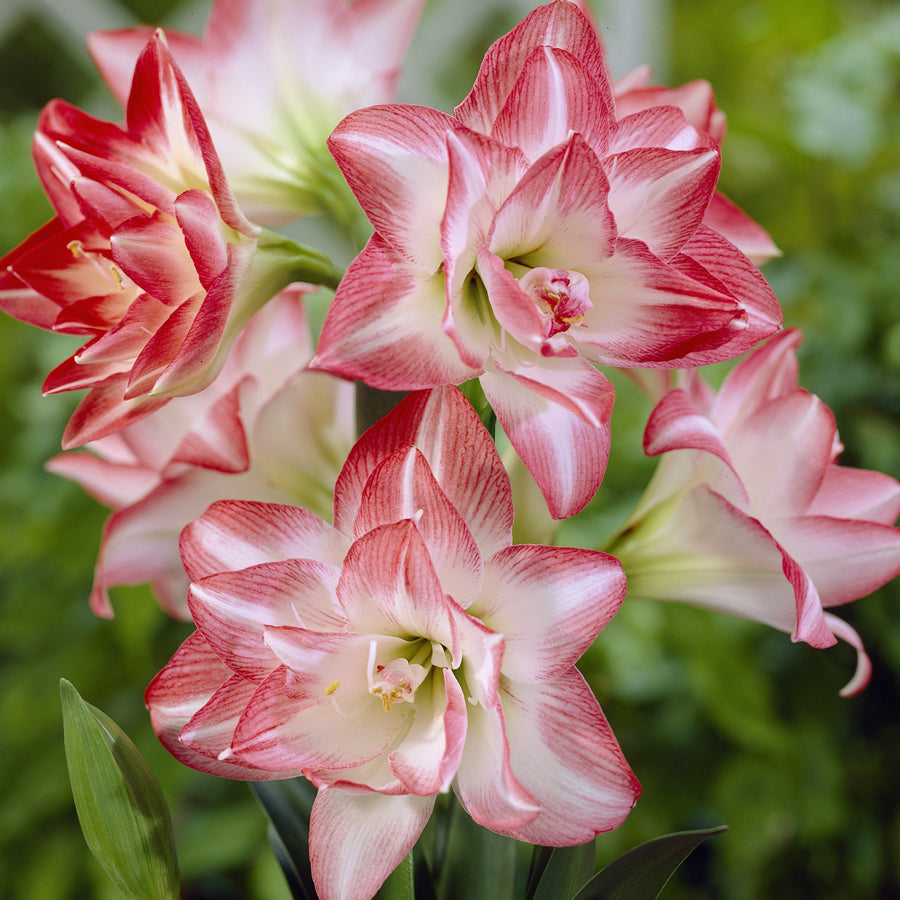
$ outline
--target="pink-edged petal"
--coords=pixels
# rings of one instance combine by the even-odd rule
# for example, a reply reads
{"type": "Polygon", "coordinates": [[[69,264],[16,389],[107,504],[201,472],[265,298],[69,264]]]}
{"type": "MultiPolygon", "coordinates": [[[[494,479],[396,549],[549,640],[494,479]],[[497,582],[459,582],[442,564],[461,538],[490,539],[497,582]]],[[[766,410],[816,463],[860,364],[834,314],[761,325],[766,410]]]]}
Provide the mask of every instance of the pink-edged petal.
{"type": "Polygon", "coordinates": [[[605,377],[584,360],[556,360],[536,366],[523,367],[512,373],[487,373],[481,377],[481,384],[501,426],[540,488],[553,517],[558,519],[572,516],[587,504],[598,488],[606,468],[610,444],[610,418],[615,390],[605,377]]]}
{"type": "Polygon", "coordinates": [[[867,687],[872,675],[872,665],[859,635],[847,622],[832,614],[826,612],[825,617],[828,626],[835,636],[851,645],[857,651],[857,664],[853,677],[839,692],[842,697],[851,697],[858,694],[867,687]]]}
{"type": "Polygon", "coordinates": [[[721,235],[741,250],[755,265],[760,265],[782,254],[766,231],[724,195],[718,192],[713,197],[704,217],[704,224],[721,235]]]}
{"type": "Polygon", "coordinates": [[[711,414],[724,434],[734,422],[750,417],[770,402],[795,389],[798,382],[798,367],[796,351],[802,340],[802,332],[798,329],[788,329],[774,336],[737,364],[728,375],[722,385],[711,408],[711,414]]]}
{"type": "Polygon", "coordinates": [[[460,801],[474,821],[495,831],[517,828],[531,821],[539,814],[540,803],[520,784],[510,765],[510,747],[505,730],[503,712],[495,687],[494,698],[489,704],[472,707],[469,711],[465,746],[453,788],[460,801]]]}
{"type": "Polygon", "coordinates": [[[159,483],[160,477],[158,472],[152,468],[136,465],[130,461],[117,462],[88,451],[74,451],[53,456],[45,465],[46,470],[78,483],[85,491],[104,505],[116,509],[136,502],[148,493],[159,483]]]}
{"type": "Polygon", "coordinates": [[[369,694],[366,681],[367,637],[354,634],[326,634],[309,632],[296,628],[271,629],[279,655],[290,655],[286,644],[293,644],[294,655],[301,654],[305,665],[302,671],[296,672],[285,666],[276,669],[260,684],[244,710],[235,730],[231,749],[240,759],[253,766],[273,771],[313,773],[318,770],[349,770],[364,765],[387,751],[407,729],[412,710],[406,703],[394,703],[387,712],[379,699],[369,694]]]}
{"type": "Polygon", "coordinates": [[[773,400],[754,415],[735,423],[728,435],[730,455],[750,498],[753,514],[763,521],[769,521],[770,517],[803,515],[818,491],[831,460],[835,431],[835,417],[820,399],[798,388],[773,400]]]}
{"type": "Polygon", "coordinates": [[[801,515],[773,525],[772,529],[815,584],[823,606],[828,607],[849,602],[866,596],[900,574],[900,529],[875,522],[833,518],[820,515],[801,515]]]}
{"type": "Polygon", "coordinates": [[[578,671],[573,669],[550,682],[538,684],[507,683],[504,688],[504,708],[512,771],[540,805],[540,813],[532,821],[517,827],[493,829],[525,841],[548,846],[564,846],[581,844],[621,824],[639,797],[640,787],[590,689],[578,671]]]}
{"type": "Polygon", "coordinates": [[[516,681],[531,682],[551,679],[574,665],[617,611],[626,593],[625,576],[618,561],[600,552],[575,548],[517,545],[499,552],[487,564],[481,597],[468,611],[505,638],[503,674],[516,681]]]}
{"type": "Polygon", "coordinates": [[[592,23],[575,3],[547,3],[528,15],[518,26],[495,42],[488,50],[470,94],[455,110],[455,117],[468,127],[486,134],[490,131],[530,56],[538,47],[559,48],[568,52],[586,68],[597,84],[595,102],[602,112],[612,116],[613,104],[603,46],[592,23]]]}
{"type": "Polygon", "coordinates": [[[581,135],[588,145],[601,152],[606,148],[613,120],[604,95],[605,83],[601,84],[579,60],[567,52],[543,45],[530,55],[494,123],[490,134],[505,144],[520,148],[530,160],[535,160],[553,147],[566,141],[573,132],[581,135]]]}
{"type": "Polygon", "coordinates": [[[306,559],[293,559],[261,564],[237,571],[216,574],[191,583],[188,602],[193,620],[211,647],[232,671],[248,679],[262,680],[281,663],[263,639],[268,626],[297,626],[318,631],[338,631],[347,623],[334,596],[339,573],[336,567],[306,559]]]}
{"type": "Polygon", "coordinates": [[[314,559],[339,567],[350,545],[350,538],[307,510],[285,505],[238,500],[217,502],[182,532],[180,544],[185,568],[190,578],[195,581],[212,574],[243,569],[256,564],[287,559],[314,559]]]}
{"type": "Polygon", "coordinates": [[[398,451],[385,459],[373,472],[362,495],[359,513],[354,521],[353,534],[357,538],[379,526],[406,519],[413,520],[426,545],[442,588],[463,608],[467,608],[477,595],[483,576],[482,558],[477,545],[464,520],[438,485],[423,455],[416,448],[398,451]]]}
{"type": "Polygon", "coordinates": [[[509,544],[514,514],[508,476],[492,440],[471,405],[456,387],[444,386],[429,391],[410,394],[389,414],[365,432],[352,450],[339,476],[335,489],[334,527],[351,534],[365,485],[377,465],[385,458],[398,450],[415,446],[425,457],[437,482],[469,527],[485,559],[509,544]]]}
{"type": "Polygon", "coordinates": [[[214,402],[194,424],[177,447],[171,461],[229,473],[244,472],[251,465],[246,434],[241,418],[240,391],[237,387],[214,402]]]}
{"type": "Polygon", "coordinates": [[[447,600],[437,577],[426,546],[412,521],[405,520],[371,530],[354,543],[347,555],[337,589],[339,599],[348,619],[356,630],[368,633],[401,636],[421,636],[441,644],[448,649],[455,664],[461,659],[455,609],[447,600]]]}
{"type": "Polygon", "coordinates": [[[835,465],[829,465],[818,491],[806,511],[809,516],[829,516],[841,519],[856,519],[879,523],[883,525],[893,525],[900,514],[900,484],[896,479],[879,472],[835,465]]]}
{"type": "Polygon", "coordinates": [[[630,115],[618,122],[610,137],[608,154],[614,154],[636,149],[665,148],[670,150],[685,151],[717,148],[717,142],[709,136],[702,133],[689,123],[682,111],[672,106],[656,106],[630,115]]]}
{"type": "Polygon", "coordinates": [[[718,151],[713,149],[699,149],[691,151],[674,151],[664,148],[647,148],[622,152],[603,160],[609,183],[609,203],[619,235],[644,241],[655,255],[668,261],[694,234],[700,225],[717,181],[721,160],[718,151]]]}
{"type": "Polygon", "coordinates": [[[310,823],[310,860],[316,889],[322,900],[349,900],[354,897],[372,897],[384,881],[409,853],[427,823],[434,805],[434,797],[420,797],[413,795],[394,796],[368,792],[352,792],[348,789],[333,787],[320,790],[313,805],[310,823]]]}
{"type": "Polygon", "coordinates": [[[347,378],[359,378],[374,387],[387,390],[412,390],[448,383],[459,383],[477,375],[479,371],[464,364],[452,340],[444,333],[442,325],[445,308],[444,278],[430,275],[402,260],[377,233],[348,268],[331,304],[311,367],[332,372],[347,378]]]}
{"type": "Polygon", "coordinates": [[[781,329],[783,318],[782,309],[769,284],[753,263],[733,244],[703,224],[687,244],[682,247],[680,254],[671,260],[672,264],[711,288],[731,295],[740,302],[746,314],[746,328],[732,337],[719,351],[723,358],[733,358],[753,348],[760,340],[770,337],[781,329]]]}
{"type": "Polygon", "coordinates": [[[709,288],[659,259],[642,242],[619,238],[614,256],[583,272],[588,277],[593,307],[585,312],[583,327],[568,331],[594,363],[624,366],[675,368],[687,357],[720,358],[717,349],[745,327],[745,314],[736,299],[709,288]]]}
{"type": "MultiPolygon", "coordinates": [[[[273,777],[271,773],[263,772],[235,761],[214,759],[183,744],[179,739],[183,727],[215,694],[232,676],[230,671],[216,656],[199,633],[195,631],[182,645],[167,665],[151,682],[144,696],[154,730],[166,749],[182,763],[206,773],[239,780],[264,780],[273,777]]],[[[245,682],[243,689],[249,698],[255,688],[253,682],[245,682]]]]}
{"type": "Polygon", "coordinates": [[[394,105],[368,108],[351,113],[337,127],[328,140],[329,149],[377,233],[403,258],[428,274],[433,274],[441,264],[440,224],[447,198],[448,170],[446,135],[454,126],[453,118],[427,107],[394,105]]]}
{"type": "Polygon", "coordinates": [[[699,131],[707,134],[717,142],[721,144],[726,126],[725,115],[716,106],[712,87],[707,81],[698,79],[675,88],[647,85],[652,72],[649,66],[642,66],[618,79],[614,87],[617,117],[622,119],[642,110],[663,106],[674,106],[679,108],[691,124],[699,131]]]}
{"type": "Polygon", "coordinates": [[[114,376],[106,381],[92,388],[80,403],[67,424],[62,437],[62,449],[71,449],[100,439],[123,429],[159,409],[169,402],[169,398],[140,397],[132,400],[125,400],[126,376],[114,376]]]}
{"type": "Polygon", "coordinates": [[[677,388],[666,393],[652,411],[646,427],[643,442],[644,453],[650,457],[681,449],[700,450],[715,455],[725,463],[730,469],[734,469],[728,450],[716,425],[699,409],[685,390],[677,388]]]}
{"type": "Polygon", "coordinates": [[[178,224],[169,217],[157,212],[151,217],[133,218],[117,228],[111,239],[114,260],[133,281],[169,308],[176,306],[202,289],[195,266],[185,246],[184,235],[178,224]]]}
{"type": "Polygon", "coordinates": [[[467,727],[467,701],[452,671],[445,668],[430,679],[432,716],[428,716],[422,708],[426,701],[422,695],[425,685],[419,688],[416,698],[417,710],[410,729],[404,736],[401,745],[389,755],[391,770],[407,791],[423,796],[446,792],[456,774],[465,744],[467,727]]]}
{"type": "Polygon", "coordinates": [[[193,189],[179,195],[175,203],[177,220],[200,281],[204,289],[209,290],[215,280],[227,265],[227,254],[220,214],[210,194],[204,191],[193,189]]]}
{"type": "Polygon", "coordinates": [[[616,223],[608,204],[610,185],[597,157],[579,134],[573,134],[559,146],[549,151],[529,169],[496,216],[490,242],[490,251],[505,259],[513,259],[529,266],[558,267],[561,263],[566,269],[580,271],[612,255],[617,239],[616,223]]]}

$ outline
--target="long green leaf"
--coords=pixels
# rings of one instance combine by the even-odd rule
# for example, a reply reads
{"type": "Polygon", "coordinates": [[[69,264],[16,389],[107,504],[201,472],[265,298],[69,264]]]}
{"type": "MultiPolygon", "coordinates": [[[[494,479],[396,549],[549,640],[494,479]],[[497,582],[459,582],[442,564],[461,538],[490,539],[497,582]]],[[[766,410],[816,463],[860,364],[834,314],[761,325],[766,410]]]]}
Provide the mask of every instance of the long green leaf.
{"type": "Polygon", "coordinates": [[[705,839],[726,830],[725,825],[710,829],[680,832],[668,835],[649,841],[629,851],[599,871],[576,896],[574,900],[655,900],[671,876],[688,855],[705,839]]]}
{"type": "Polygon", "coordinates": [[[100,710],[86,703],[71,683],[63,678],[60,683],[66,757],[75,806],[85,839],[92,853],[124,895],[145,900],[178,900],[179,883],[172,825],[167,805],[158,783],[137,748],[117,724],[100,710]]]}
{"type": "Polygon", "coordinates": [[[270,838],[295,900],[316,900],[316,894],[312,879],[309,855],[309,824],[311,808],[317,791],[306,779],[296,778],[282,781],[265,781],[252,783],[251,788],[268,816],[271,824],[270,838]]]}
{"type": "Polygon", "coordinates": [[[554,848],[533,893],[532,900],[570,900],[577,895],[580,889],[585,886],[593,874],[595,857],[595,842],[591,841],[579,846],[554,848]]]}

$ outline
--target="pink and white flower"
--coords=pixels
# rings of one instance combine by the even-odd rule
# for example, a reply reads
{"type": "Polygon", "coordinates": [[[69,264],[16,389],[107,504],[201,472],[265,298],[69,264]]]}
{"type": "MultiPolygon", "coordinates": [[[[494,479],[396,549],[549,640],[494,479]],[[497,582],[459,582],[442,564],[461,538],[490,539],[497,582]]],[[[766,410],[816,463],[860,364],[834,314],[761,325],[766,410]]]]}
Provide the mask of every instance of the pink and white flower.
{"type": "Polygon", "coordinates": [[[817,397],[798,387],[795,349],[802,339],[799,330],[789,330],[771,339],[738,364],[715,394],[694,371],[684,374],[679,387],[666,394],[651,414],[645,436],[645,452],[663,456],[648,489],[611,550],[623,560],[632,596],[681,601],[769,624],[814,647],[832,646],[839,637],[858,649],[857,673],[841,693],[849,696],[865,688],[871,668],[858,634],[843,620],[824,610],[864,597],[900,573],[900,529],[893,527],[900,512],[900,483],[885,474],[837,465],[841,449],[832,412],[817,397]]]}
{"type": "Polygon", "coordinates": [[[113,512],[105,525],[91,593],[91,607],[98,616],[111,617],[110,586],[150,583],[162,607],[176,618],[191,619],[186,600],[189,583],[181,561],[178,542],[181,530],[215,501],[226,498],[301,503],[323,516],[330,513],[334,483],[355,436],[353,386],[339,378],[304,370],[313,350],[302,299],[310,286],[296,285],[283,291],[255,315],[238,337],[218,378],[206,389],[188,397],[175,398],[163,408],[116,433],[90,443],[84,450],[65,452],[48,461],[47,469],[75,481],[113,512]]]}
{"type": "Polygon", "coordinates": [[[225,501],[214,505],[182,534],[182,553],[192,583],[189,602],[197,629],[149,687],[146,697],[156,732],[175,757],[204,772],[249,780],[305,776],[320,788],[310,818],[310,856],[317,889],[322,898],[370,897],[412,847],[430,815],[436,795],[452,787],[475,821],[502,834],[547,845],[579,844],[622,823],[640,788],[576,662],[618,608],[626,587],[619,563],[598,551],[511,544],[512,509],[509,482],[489,435],[459,391],[447,387],[410,395],[359,440],[337,479],[333,527],[305,509],[272,504],[225,501]]]}
{"type": "Polygon", "coordinates": [[[332,153],[376,231],[343,278],[328,314],[313,365],[385,389],[419,389],[478,377],[502,427],[540,487],[556,519],[579,511],[596,491],[607,463],[613,388],[594,365],[666,368],[695,365],[735,357],[780,327],[781,311],[764,278],[743,254],[703,220],[716,188],[721,155],[715,141],[689,124],[680,109],[656,106],[618,120],[602,47],[591,24],[573,3],[561,0],[538,9],[489,50],[472,90],[453,117],[422,107],[393,105],[361,110],[345,118],[328,141],[332,153]]]}
{"type": "MultiPolygon", "coordinates": [[[[216,0],[202,38],[176,32],[166,33],[173,54],[188,79],[203,110],[226,173],[242,207],[255,222],[271,225],[344,202],[344,185],[327,152],[324,140],[342,117],[358,108],[392,100],[400,67],[425,0],[307,0],[255,0],[216,0]]],[[[90,34],[88,49],[110,90],[124,106],[134,64],[153,29],[140,28],[90,34]]]]}
{"type": "Polygon", "coordinates": [[[88,337],[86,344],[47,376],[45,393],[90,388],[71,420],[62,439],[66,448],[103,438],[159,408],[171,397],[196,392],[211,382],[223,364],[229,347],[252,314],[295,277],[278,241],[250,223],[238,207],[226,181],[196,101],[171,56],[160,32],[152,37],[137,62],[124,128],[97,120],[60,101],[51,102],[41,114],[33,150],[39,174],[57,217],[5,257],[0,309],[41,328],[88,337]]]}

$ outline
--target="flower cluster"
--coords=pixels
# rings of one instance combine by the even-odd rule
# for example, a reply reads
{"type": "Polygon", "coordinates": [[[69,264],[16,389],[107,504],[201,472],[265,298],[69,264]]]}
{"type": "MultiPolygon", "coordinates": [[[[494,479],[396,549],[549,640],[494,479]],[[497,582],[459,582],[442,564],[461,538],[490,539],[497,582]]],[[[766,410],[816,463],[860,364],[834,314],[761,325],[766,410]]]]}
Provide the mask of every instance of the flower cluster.
{"type": "Polygon", "coordinates": [[[318,790],[309,821],[312,876],[322,898],[370,898],[415,845],[440,795],[452,791],[475,822],[500,834],[546,846],[578,845],[622,823],[641,790],[577,662],[629,596],[687,602],[763,622],[819,648],[844,639],[858,649],[858,671],[843,693],[862,690],[872,669],[856,630],[825,609],[863,597],[900,573],[900,484],[884,474],[841,467],[835,420],[826,405],[797,385],[797,330],[782,331],[781,307],[757,266],[779,253],[767,233],[717,190],[725,122],[705,81],[673,89],[652,86],[646,69],[612,81],[598,32],[580,2],[556,0],[538,8],[488,50],[471,91],[453,113],[389,102],[423,0],[216,0],[204,37],[142,29],[91,35],[90,52],[126,112],[124,125],[102,122],[58,100],[46,106],[38,124],[33,156],[56,217],[2,260],[0,309],[39,327],[83,337],[84,346],[47,376],[45,392],[89,389],[62,436],[65,452],[48,463],[112,508],[97,561],[91,603],[98,615],[112,615],[111,586],[149,582],[166,611],[196,627],[145,693],[153,727],[172,755],[199,771],[252,782],[304,777],[318,790]],[[592,500],[607,470],[614,389],[601,367],[627,368],[655,394],[643,449],[662,460],[637,509],[606,550],[512,543],[513,517],[524,515],[493,439],[499,425],[555,519],[571,518],[592,500]],[[327,214],[359,252],[342,275],[324,254],[264,229],[311,212],[327,214]],[[315,341],[304,302],[323,286],[336,291],[315,341]],[[715,394],[696,369],[745,355],[715,394]],[[375,399],[394,391],[410,393],[385,415],[373,413],[375,399]]]}

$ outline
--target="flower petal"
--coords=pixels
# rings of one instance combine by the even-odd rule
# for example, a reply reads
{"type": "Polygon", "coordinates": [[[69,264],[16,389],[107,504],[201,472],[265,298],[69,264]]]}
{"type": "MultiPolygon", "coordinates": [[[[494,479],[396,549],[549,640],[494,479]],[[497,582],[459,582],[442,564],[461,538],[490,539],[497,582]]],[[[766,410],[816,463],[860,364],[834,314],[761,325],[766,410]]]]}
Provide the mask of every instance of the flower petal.
{"type": "Polygon", "coordinates": [[[554,519],[573,516],[590,501],[602,480],[609,454],[610,422],[614,389],[605,377],[584,360],[555,360],[536,366],[522,367],[511,373],[487,373],[481,377],[481,384],[501,426],[540,488],[554,519]]]}
{"type": "Polygon", "coordinates": [[[434,797],[420,797],[413,795],[392,796],[333,787],[320,790],[313,805],[310,823],[310,857],[314,882],[319,896],[325,900],[348,900],[353,897],[372,897],[388,876],[402,861],[412,848],[427,823],[434,805],[434,797]]]}

